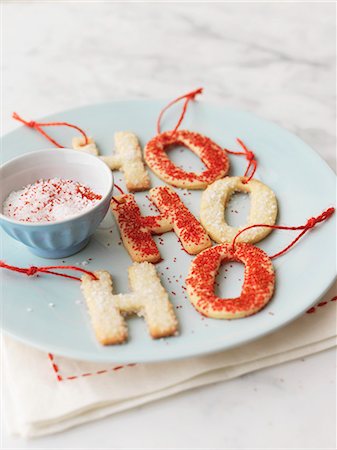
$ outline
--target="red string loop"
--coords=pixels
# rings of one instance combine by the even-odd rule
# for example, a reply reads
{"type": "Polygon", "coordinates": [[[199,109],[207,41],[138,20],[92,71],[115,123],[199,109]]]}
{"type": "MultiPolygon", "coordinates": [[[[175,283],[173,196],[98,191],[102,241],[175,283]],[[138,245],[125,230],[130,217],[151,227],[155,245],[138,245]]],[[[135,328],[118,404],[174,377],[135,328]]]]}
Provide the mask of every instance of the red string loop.
{"type": "Polygon", "coordinates": [[[15,112],[14,112],[12,116],[14,119],[19,121],[29,128],[33,128],[41,134],[53,144],[57,147],[60,148],[65,148],[57,142],[46,133],[41,127],[52,126],[66,126],[75,129],[79,132],[81,133],[84,138],[86,146],[89,143],[88,138],[86,134],[82,129],[75,125],[64,122],[39,123],[34,121],[27,121],[22,118],[15,112]]]}
{"type": "Polygon", "coordinates": [[[116,187],[118,191],[122,194],[124,194],[124,192],[121,187],[120,189],[120,186],[119,186],[115,183],[114,182],[114,187],[116,187]]]}
{"type": "Polygon", "coordinates": [[[331,207],[326,210],[322,212],[318,217],[312,217],[308,219],[305,225],[297,226],[294,227],[262,224],[257,224],[246,227],[238,232],[234,238],[232,242],[232,250],[235,251],[235,243],[238,237],[246,230],[258,227],[263,227],[282,230],[302,230],[300,234],[286,247],[284,249],[273,255],[269,257],[272,259],[277,257],[287,252],[290,248],[294,246],[297,241],[308,231],[313,228],[318,224],[326,220],[333,215],[335,211],[335,207],[331,207]]]}
{"type": "Polygon", "coordinates": [[[257,161],[253,152],[247,148],[243,141],[238,138],[237,137],[237,141],[244,151],[242,152],[237,152],[226,149],[224,150],[228,153],[236,155],[241,155],[245,156],[248,162],[248,165],[246,170],[244,174],[244,177],[249,177],[247,178],[248,179],[243,181],[244,184],[248,183],[253,177],[256,171],[257,167],[257,161]],[[251,169],[251,172],[249,176],[248,175],[248,174],[251,169]]]}
{"type": "Polygon", "coordinates": [[[175,99],[162,109],[159,115],[157,122],[157,133],[160,134],[161,132],[160,127],[160,123],[163,115],[166,111],[168,109],[173,105],[183,99],[185,99],[185,100],[181,114],[175,127],[172,132],[173,134],[176,132],[183,120],[187,109],[187,107],[190,101],[195,99],[196,95],[200,94],[203,92],[203,88],[199,88],[195,90],[181,96],[175,99]]]}
{"type": "MultiPolygon", "coordinates": [[[[114,184],[114,188],[115,186],[121,194],[124,195],[124,191],[116,184],[114,184]]],[[[116,204],[120,205],[121,203],[113,196],[112,195],[112,199],[116,204]]]]}
{"type": "Polygon", "coordinates": [[[28,276],[32,276],[39,272],[41,273],[45,273],[81,281],[80,278],[65,274],[52,271],[51,269],[60,269],[73,270],[81,272],[91,276],[94,280],[98,279],[93,272],[88,271],[79,267],[73,266],[50,266],[40,267],[32,266],[28,268],[22,268],[9,265],[2,261],[0,261],[0,268],[2,268],[13,271],[26,274],[28,276]]]}

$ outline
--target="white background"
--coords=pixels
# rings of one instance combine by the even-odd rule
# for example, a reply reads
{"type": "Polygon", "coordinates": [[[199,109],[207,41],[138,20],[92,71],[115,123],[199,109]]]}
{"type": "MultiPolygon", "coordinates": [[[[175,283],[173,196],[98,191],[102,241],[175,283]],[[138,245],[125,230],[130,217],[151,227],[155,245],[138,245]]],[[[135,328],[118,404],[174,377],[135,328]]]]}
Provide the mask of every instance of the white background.
{"type": "MultiPolygon", "coordinates": [[[[9,117],[14,110],[30,120],[71,107],[126,98],[173,98],[200,85],[205,88],[204,99],[249,111],[280,124],[298,135],[317,150],[331,166],[335,166],[335,3],[200,3],[26,2],[3,3],[3,37],[2,132],[6,133],[19,125],[9,117]]],[[[318,355],[248,375],[232,381],[189,392],[50,437],[28,441],[3,434],[2,448],[194,448],[266,448],[270,449],[287,448],[336,448],[335,424],[336,420],[336,355],[333,349],[318,355]]]]}

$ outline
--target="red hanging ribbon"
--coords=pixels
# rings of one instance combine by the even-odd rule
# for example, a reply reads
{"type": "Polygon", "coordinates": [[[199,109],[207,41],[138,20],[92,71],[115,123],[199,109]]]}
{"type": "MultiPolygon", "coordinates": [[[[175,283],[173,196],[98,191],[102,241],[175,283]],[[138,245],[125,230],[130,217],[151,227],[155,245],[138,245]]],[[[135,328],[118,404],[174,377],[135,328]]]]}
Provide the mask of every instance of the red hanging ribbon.
{"type": "Polygon", "coordinates": [[[88,138],[86,134],[82,129],[75,125],[70,124],[66,122],[56,122],[44,123],[40,123],[33,121],[27,121],[23,119],[15,112],[14,112],[12,116],[15,120],[17,120],[21,122],[25,125],[36,130],[57,147],[60,148],[64,148],[63,146],[58,143],[45,132],[41,127],[52,126],[65,126],[70,127],[77,130],[78,131],[82,134],[85,140],[85,145],[89,144],[88,143],[88,138]]]}
{"type": "MultiPolygon", "coordinates": [[[[124,194],[124,191],[116,184],[114,184],[114,188],[115,186],[119,191],[121,194],[124,194]]],[[[112,200],[119,205],[120,203],[116,198],[112,196],[112,200]]]]}
{"type": "Polygon", "coordinates": [[[114,188],[115,186],[121,194],[124,195],[124,191],[116,184],[114,184],[114,188]]]}
{"type": "Polygon", "coordinates": [[[243,177],[247,177],[250,170],[252,168],[251,173],[247,179],[243,181],[244,184],[248,183],[253,177],[257,168],[257,161],[255,158],[255,154],[247,148],[245,144],[238,138],[237,137],[237,141],[244,151],[242,152],[237,152],[226,149],[224,150],[228,153],[236,155],[244,155],[248,161],[248,165],[243,177]]]}
{"type": "Polygon", "coordinates": [[[65,274],[55,272],[49,269],[60,269],[73,270],[81,272],[89,275],[95,280],[99,279],[91,272],[81,268],[74,266],[50,266],[40,267],[32,266],[28,268],[21,268],[13,266],[8,265],[2,261],[0,261],[0,268],[2,268],[13,271],[26,274],[27,276],[31,276],[39,272],[41,273],[45,273],[81,281],[80,278],[65,274]]]}
{"type": "Polygon", "coordinates": [[[172,133],[175,133],[179,127],[183,120],[187,109],[187,107],[190,101],[195,99],[196,95],[200,94],[203,92],[203,88],[200,88],[193,91],[183,95],[175,99],[162,109],[159,115],[157,122],[157,133],[159,134],[161,133],[160,128],[160,123],[163,115],[166,111],[168,109],[174,104],[178,102],[183,99],[185,99],[185,100],[181,114],[175,127],[172,133]]]}
{"type": "Polygon", "coordinates": [[[273,225],[257,224],[246,227],[238,232],[234,238],[232,242],[232,250],[235,251],[235,243],[238,236],[242,234],[246,230],[258,227],[263,227],[275,229],[286,230],[303,230],[287,247],[275,254],[269,257],[272,259],[277,257],[283,254],[289,250],[306,232],[313,228],[319,223],[323,222],[329,218],[335,211],[335,207],[330,207],[318,216],[309,218],[305,225],[294,227],[273,225]]]}

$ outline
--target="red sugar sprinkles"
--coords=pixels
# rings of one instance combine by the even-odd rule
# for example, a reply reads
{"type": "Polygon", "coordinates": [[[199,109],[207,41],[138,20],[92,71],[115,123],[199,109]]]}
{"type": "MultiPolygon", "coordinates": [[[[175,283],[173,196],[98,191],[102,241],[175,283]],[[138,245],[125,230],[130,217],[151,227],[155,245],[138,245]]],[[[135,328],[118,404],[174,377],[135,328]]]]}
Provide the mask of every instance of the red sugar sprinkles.
{"type": "Polygon", "coordinates": [[[23,222],[37,223],[50,222],[61,220],[80,214],[93,207],[101,200],[102,196],[94,192],[88,187],[76,181],[56,178],[50,179],[41,179],[32,184],[24,186],[21,190],[11,192],[3,203],[3,214],[13,219],[23,222]]]}
{"type": "Polygon", "coordinates": [[[274,289],[275,279],[274,271],[271,260],[265,252],[259,248],[247,243],[238,243],[233,251],[231,243],[225,243],[208,249],[199,254],[193,261],[191,265],[189,274],[186,280],[187,291],[191,301],[195,308],[202,314],[208,317],[223,319],[232,319],[244,317],[254,314],[264,307],[272,297],[274,289]],[[215,278],[222,261],[235,261],[242,262],[245,266],[245,273],[244,280],[240,296],[237,298],[221,298],[216,296],[214,292],[215,278]]]}

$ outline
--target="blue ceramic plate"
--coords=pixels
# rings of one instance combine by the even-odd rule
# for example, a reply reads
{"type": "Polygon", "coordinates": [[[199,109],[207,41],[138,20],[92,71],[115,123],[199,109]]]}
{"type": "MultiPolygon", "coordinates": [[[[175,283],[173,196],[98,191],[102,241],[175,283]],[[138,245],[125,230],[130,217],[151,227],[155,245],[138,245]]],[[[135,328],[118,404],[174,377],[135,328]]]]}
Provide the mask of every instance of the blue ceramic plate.
{"type": "MultiPolygon", "coordinates": [[[[194,356],[231,348],[258,338],[283,326],[305,312],[323,295],[335,278],[335,217],[307,234],[290,252],[274,261],[277,277],[275,296],[264,310],[249,318],[230,321],[205,319],[195,311],[186,297],[183,285],[192,258],[181,250],[174,233],[167,233],[156,239],[164,260],[156,266],[175,306],[180,325],[180,336],[155,341],[150,339],[142,319],[132,317],[129,321],[129,340],[127,344],[107,347],[100,346],[95,340],[77,281],[45,275],[29,277],[13,272],[2,271],[2,320],[4,330],[13,337],[43,350],[78,359],[107,362],[154,362],[194,356]]],[[[273,124],[247,113],[195,101],[190,107],[184,123],[185,128],[206,134],[222,146],[239,150],[234,138],[239,137],[256,153],[259,163],[256,176],[275,191],[279,204],[278,223],[294,225],[304,224],[308,218],[335,204],[335,176],[324,161],[309,147],[295,136],[273,124]]],[[[133,130],[144,144],[155,135],[155,123],[159,111],[166,102],[156,101],[125,101],[84,107],[49,116],[48,121],[67,121],[80,126],[95,138],[103,155],[112,152],[114,131],[133,130]]],[[[19,266],[62,264],[83,264],[88,270],[107,269],[113,276],[116,292],[128,292],[127,267],[132,263],[119,239],[119,235],[112,218],[107,217],[86,248],[79,253],[64,260],[45,260],[31,254],[28,249],[2,232],[2,257],[7,263],[19,266]]],[[[2,162],[19,155],[50,146],[43,137],[29,129],[22,127],[4,137],[2,143],[2,162]]],[[[217,279],[219,283],[218,294],[228,296],[239,295],[243,272],[240,264],[226,264],[221,270],[217,279]]],[[[259,244],[269,255],[286,246],[294,236],[294,232],[275,231],[259,244]]],[[[227,209],[227,220],[234,225],[243,224],[248,207],[248,198],[236,195],[227,209]]],[[[203,164],[188,150],[176,149],[171,151],[172,159],[185,168],[200,170],[203,164]]],[[[198,217],[201,191],[178,191],[183,200],[198,217]]],[[[69,129],[54,128],[49,131],[65,146],[69,146],[73,135],[69,129]]],[[[243,175],[246,165],[244,158],[231,155],[231,175],[243,175]]],[[[174,107],[165,116],[163,128],[170,129],[180,109],[174,107]]],[[[137,193],[136,198],[145,214],[149,209],[146,193],[137,193]]],[[[121,174],[115,173],[115,182],[124,187],[121,174]]],[[[151,174],[153,186],[163,183],[151,174]]]]}

